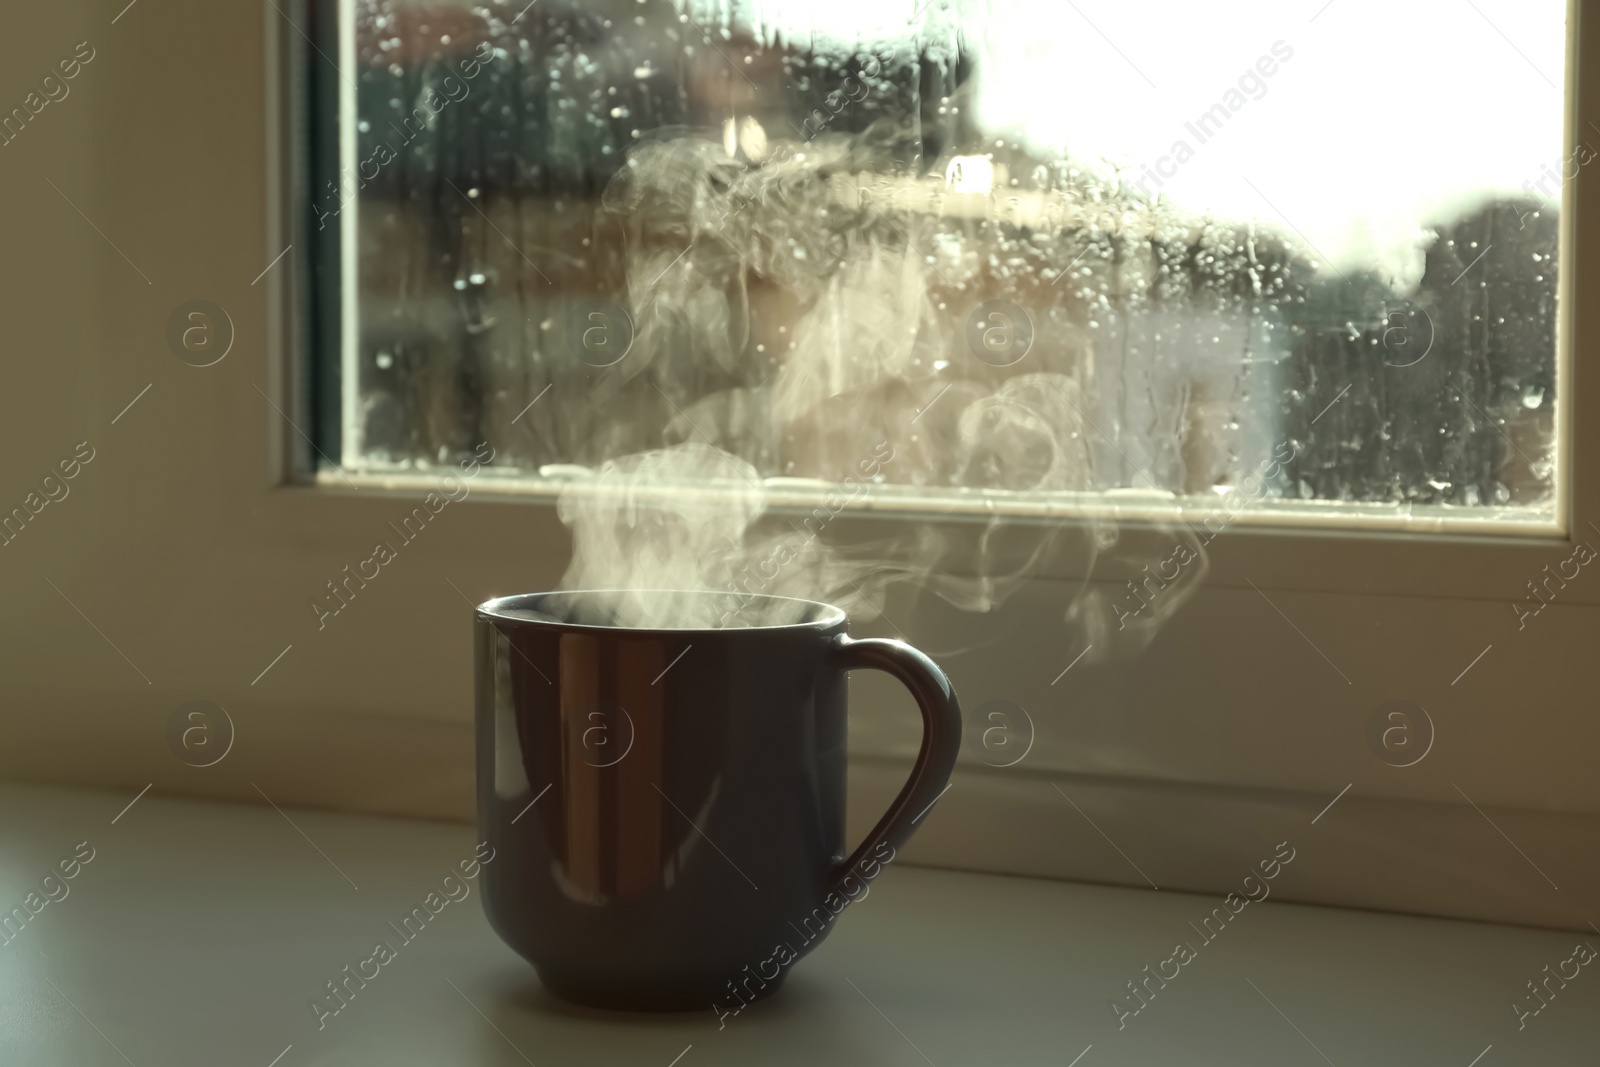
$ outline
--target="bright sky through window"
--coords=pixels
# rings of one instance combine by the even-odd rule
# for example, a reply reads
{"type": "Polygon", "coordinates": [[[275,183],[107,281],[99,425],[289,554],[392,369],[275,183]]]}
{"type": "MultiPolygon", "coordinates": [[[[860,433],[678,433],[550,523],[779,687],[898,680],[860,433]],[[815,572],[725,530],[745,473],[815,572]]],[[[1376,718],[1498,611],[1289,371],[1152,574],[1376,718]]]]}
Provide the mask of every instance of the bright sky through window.
{"type": "MultiPolygon", "coordinates": [[[[976,53],[976,113],[984,130],[1046,154],[1066,153],[1081,165],[1120,164],[1133,181],[1161,165],[1159,192],[1183,208],[1290,226],[1339,266],[1373,266],[1403,286],[1419,278],[1428,224],[1497,193],[1526,196],[1531,186],[1559,200],[1565,5],[1561,0],[1481,0],[1395,4],[1378,0],[1231,0],[1225,5],[1178,2],[1133,5],[1095,0],[734,0],[731,21],[766,38],[813,39],[819,49],[951,36],[976,53]],[[1208,111],[1240,101],[1225,123],[1199,124],[1208,111]]],[[[729,5],[693,0],[690,17],[712,19],[729,5]]]]}

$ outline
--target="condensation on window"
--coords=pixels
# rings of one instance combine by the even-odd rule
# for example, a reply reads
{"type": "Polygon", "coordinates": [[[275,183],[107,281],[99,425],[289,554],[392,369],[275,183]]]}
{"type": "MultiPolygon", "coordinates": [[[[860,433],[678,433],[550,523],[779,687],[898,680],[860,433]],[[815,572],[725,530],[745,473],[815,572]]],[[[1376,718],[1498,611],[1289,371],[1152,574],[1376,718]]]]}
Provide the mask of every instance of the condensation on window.
{"type": "MultiPolygon", "coordinates": [[[[1480,122],[1478,142],[1437,159],[1439,92],[1395,95],[1365,120],[1387,132],[1369,145],[1339,140],[1353,79],[1331,80],[1363,14],[1334,7],[1309,24],[1268,7],[1181,52],[1185,28],[1122,22],[1055,1],[852,5],[862,23],[846,33],[802,5],[619,0],[493,5],[354,0],[357,133],[343,180],[313,204],[325,233],[354,224],[358,347],[347,358],[343,464],[380,473],[452,463],[489,441],[498,471],[557,484],[585,477],[608,460],[680,443],[715,444],[778,485],[839,482],[890,441],[894,460],[874,466],[882,494],[945,502],[1239,497],[1257,508],[1358,506],[1547,518],[1554,507],[1558,203],[1579,159],[1561,150],[1559,84],[1562,14],[1549,14],[1523,60],[1484,24],[1454,52],[1454,68],[1482,51],[1468,90],[1512,98],[1519,125],[1480,122]],[[1332,123],[1318,152],[1299,123],[1332,123]]],[[[1347,107],[1378,108],[1371,90],[1347,107]]]]}

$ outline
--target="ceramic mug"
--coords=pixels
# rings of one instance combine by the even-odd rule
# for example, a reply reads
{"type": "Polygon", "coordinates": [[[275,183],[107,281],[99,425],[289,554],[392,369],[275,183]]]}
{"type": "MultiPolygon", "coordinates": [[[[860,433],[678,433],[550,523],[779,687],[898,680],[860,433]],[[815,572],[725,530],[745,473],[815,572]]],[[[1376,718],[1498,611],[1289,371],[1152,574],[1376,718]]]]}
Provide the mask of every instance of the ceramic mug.
{"type": "Polygon", "coordinates": [[[946,785],[960,746],[961,716],[951,683],[928,657],[901,641],[849,638],[844,611],[825,604],[777,597],[740,596],[738,611],[702,628],[615,626],[617,604],[642,602],[686,619],[712,619],[722,593],[530,593],[491,600],[476,609],[476,749],[480,830],[498,858],[484,869],[484,905],[492,926],[559,998],[624,1010],[731,1010],[777,991],[793,962],[821,942],[839,912],[893,856],[946,785]],[[925,734],[910,777],[887,812],[850,856],[845,857],[846,673],[855,669],[885,670],[910,688],[921,710],[925,734]]]}

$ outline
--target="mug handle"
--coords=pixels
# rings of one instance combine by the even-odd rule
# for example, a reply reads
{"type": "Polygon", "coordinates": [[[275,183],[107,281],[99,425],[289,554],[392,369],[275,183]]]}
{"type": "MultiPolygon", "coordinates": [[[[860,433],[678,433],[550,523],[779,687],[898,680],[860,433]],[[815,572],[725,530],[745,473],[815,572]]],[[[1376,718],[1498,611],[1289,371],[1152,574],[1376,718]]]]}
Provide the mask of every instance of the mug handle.
{"type": "Polygon", "coordinates": [[[833,648],[842,670],[873,669],[893,675],[911,691],[923,716],[924,731],[921,747],[908,779],[891,806],[846,862],[834,872],[834,891],[868,854],[884,844],[897,851],[915,830],[915,824],[944,792],[959,753],[962,733],[961,713],[955,692],[947,676],[928,656],[902,641],[887,639],[853,639],[844,633],[833,638],[833,648]]]}

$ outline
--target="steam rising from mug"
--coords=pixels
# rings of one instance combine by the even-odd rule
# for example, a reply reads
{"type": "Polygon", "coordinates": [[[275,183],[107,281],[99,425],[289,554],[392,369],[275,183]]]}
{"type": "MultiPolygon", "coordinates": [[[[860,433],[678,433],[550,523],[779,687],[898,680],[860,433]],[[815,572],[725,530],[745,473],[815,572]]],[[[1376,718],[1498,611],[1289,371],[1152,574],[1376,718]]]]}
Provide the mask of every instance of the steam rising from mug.
{"type": "Polygon", "coordinates": [[[877,544],[851,553],[823,544],[821,532],[852,500],[859,499],[893,456],[892,445],[882,442],[839,487],[828,490],[817,508],[767,525],[768,493],[752,465],[709,445],[691,443],[606,462],[591,483],[569,486],[559,499],[558,514],[574,533],[574,551],[561,587],[574,590],[617,590],[609,593],[590,593],[577,615],[626,626],[696,628],[777,625],[801,620],[807,609],[801,602],[767,599],[771,596],[838,602],[857,615],[877,613],[869,589],[879,589],[891,578],[932,569],[918,558],[916,546],[930,541],[921,531],[892,548],[877,544]],[[715,591],[727,594],[713,602],[694,592],[715,591]],[[661,596],[659,591],[679,591],[683,597],[661,596]]]}
{"type": "MultiPolygon", "coordinates": [[[[1061,528],[978,519],[971,536],[952,537],[928,523],[901,523],[888,543],[842,545],[826,532],[836,516],[902,486],[924,484],[1036,493],[1093,492],[1096,483],[1080,384],[1069,374],[1002,369],[967,354],[930,282],[913,215],[885,228],[840,207],[837,175],[883,173],[905,155],[881,133],[849,137],[823,135],[796,152],[772,152],[759,167],[700,137],[663,134],[636,147],[604,197],[627,230],[626,276],[636,335],[629,356],[595,383],[601,400],[643,375],[671,406],[664,447],[611,459],[564,489],[557,512],[573,534],[574,552],[561,586],[566,589],[722,591],[722,602],[609,594],[589,605],[595,616],[621,625],[695,627],[768,625],[792,621],[783,602],[757,601],[747,594],[772,594],[837,603],[858,618],[880,615],[888,582],[908,581],[964,609],[995,609],[1058,541],[1061,528]],[[768,307],[781,307],[781,352],[751,357],[752,337],[768,307]],[[699,380],[712,364],[752,384],[707,393],[699,380]],[[820,503],[795,507],[802,486],[820,503]],[[974,362],[945,374],[952,358],[974,362]]],[[[1205,571],[1204,549],[1187,533],[1197,557],[1183,585],[1131,618],[1087,583],[1068,596],[1067,619],[1102,656],[1120,636],[1137,649],[1181,606],[1205,571]]],[[[1074,525],[1066,549],[1087,558],[1084,574],[1117,539],[1116,523],[1102,518],[1074,525]]],[[[941,259],[939,278],[958,285],[977,276],[974,256],[941,259]]]]}

